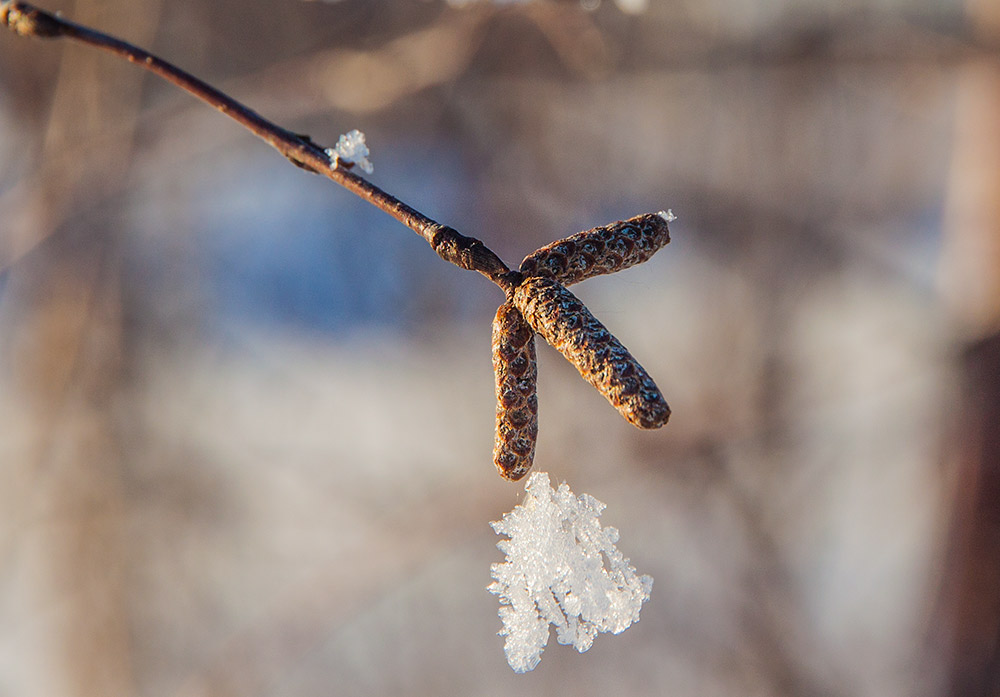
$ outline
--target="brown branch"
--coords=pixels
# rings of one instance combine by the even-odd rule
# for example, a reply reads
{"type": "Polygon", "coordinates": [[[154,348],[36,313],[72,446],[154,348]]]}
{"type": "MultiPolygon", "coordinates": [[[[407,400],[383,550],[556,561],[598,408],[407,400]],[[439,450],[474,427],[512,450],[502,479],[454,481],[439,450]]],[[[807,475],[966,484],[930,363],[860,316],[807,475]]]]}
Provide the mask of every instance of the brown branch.
{"type": "Polygon", "coordinates": [[[565,286],[596,275],[612,273],[645,261],[669,241],[668,224],[673,218],[669,211],[644,215],[585,231],[548,245],[525,258],[518,270],[512,271],[484,243],[438,223],[350,171],[350,166],[308,138],[275,125],[214,87],[146,51],[118,39],[65,20],[19,1],[0,0],[0,21],[19,35],[47,38],[67,38],[100,48],[149,70],[218,109],[273,146],[297,166],[324,175],[396,218],[422,236],[443,259],[463,268],[480,272],[502,288],[507,299],[494,322],[494,364],[498,404],[494,461],[502,477],[515,480],[523,476],[531,466],[538,429],[533,329],[568,359],[578,370],[631,423],[644,429],[659,428],[669,420],[670,409],[653,380],[625,348],[565,286]]]}
{"type": "Polygon", "coordinates": [[[330,158],[324,150],[307,136],[296,134],[269,121],[223,92],[185,71],[143,49],[111,36],[72,22],[23,2],[4,0],[0,2],[0,22],[19,35],[38,38],[66,38],[99,48],[140,66],[190,93],[236,121],[269,144],[295,164],[309,171],[324,175],[398,220],[424,238],[442,258],[462,268],[482,273],[506,291],[520,279],[519,275],[508,268],[500,258],[478,239],[465,236],[450,227],[440,224],[351,171],[351,164],[330,158]]]}

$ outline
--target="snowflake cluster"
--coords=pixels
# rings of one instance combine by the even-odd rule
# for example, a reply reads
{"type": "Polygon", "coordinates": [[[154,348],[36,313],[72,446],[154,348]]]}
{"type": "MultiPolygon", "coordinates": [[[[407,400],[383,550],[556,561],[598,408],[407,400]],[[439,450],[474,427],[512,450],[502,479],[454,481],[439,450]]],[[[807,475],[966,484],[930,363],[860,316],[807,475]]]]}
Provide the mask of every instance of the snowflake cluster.
{"type": "Polygon", "coordinates": [[[598,632],[620,633],[638,620],[641,606],[650,596],[653,580],[649,575],[637,576],[636,571],[614,546],[620,535],[613,527],[601,528],[599,518],[606,505],[586,494],[576,497],[565,483],[552,490],[547,472],[536,472],[526,481],[526,499],[492,526],[497,533],[509,537],[496,545],[506,556],[506,561],[491,566],[493,582],[487,589],[500,597],[506,659],[516,672],[523,673],[535,669],[548,640],[550,624],[555,625],[558,643],[572,645],[582,653],[590,648],[598,632]]]}
{"type": "Polygon", "coordinates": [[[356,164],[366,173],[371,174],[374,168],[368,157],[370,153],[365,141],[364,132],[354,129],[344,135],[340,135],[337,145],[324,151],[333,163],[339,161],[356,164]]]}

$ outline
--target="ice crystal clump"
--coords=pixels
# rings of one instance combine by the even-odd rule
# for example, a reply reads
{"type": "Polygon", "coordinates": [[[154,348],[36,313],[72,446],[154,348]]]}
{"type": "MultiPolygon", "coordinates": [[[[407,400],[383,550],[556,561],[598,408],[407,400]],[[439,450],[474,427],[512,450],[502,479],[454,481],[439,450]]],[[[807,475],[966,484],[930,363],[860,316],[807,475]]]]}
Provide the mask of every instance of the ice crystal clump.
{"type": "Polygon", "coordinates": [[[339,161],[357,164],[364,172],[371,174],[374,168],[368,157],[370,152],[365,142],[364,132],[354,129],[344,135],[341,135],[336,146],[325,151],[332,161],[339,161]]]}
{"type": "Polygon", "coordinates": [[[678,218],[673,214],[671,209],[667,209],[666,211],[659,211],[658,215],[662,218],[669,223],[674,221],[678,218]]]}
{"type": "Polygon", "coordinates": [[[496,532],[509,538],[498,543],[497,547],[506,554],[506,561],[491,565],[492,584],[487,589],[500,597],[501,636],[506,636],[504,649],[510,666],[520,674],[535,669],[548,640],[550,623],[555,625],[558,643],[572,645],[581,653],[590,648],[598,632],[620,633],[638,620],[642,604],[649,598],[653,580],[649,575],[638,576],[628,560],[614,547],[620,536],[614,527],[601,528],[599,518],[606,505],[586,493],[577,498],[565,483],[552,490],[547,472],[536,472],[527,479],[525,500],[492,526],[496,532]]]}

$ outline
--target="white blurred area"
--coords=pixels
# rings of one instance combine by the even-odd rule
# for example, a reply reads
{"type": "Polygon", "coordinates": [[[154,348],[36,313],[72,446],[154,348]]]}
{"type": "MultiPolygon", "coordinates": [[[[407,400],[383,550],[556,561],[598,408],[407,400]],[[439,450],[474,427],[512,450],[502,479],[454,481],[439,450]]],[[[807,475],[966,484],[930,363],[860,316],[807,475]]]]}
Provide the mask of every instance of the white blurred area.
{"type": "Polygon", "coordinates": [[[483,240],[512,266],[537,247],[576,231],[644,212],[673,209],[672,242],[645,265],[573,288],[657,380],[674,412],[659,432],[634,430],[557,353],[539,342],[540,433],[535,466],[608,504],[601,522],[621,530],[619,549],[656,582],[638,624],[580,654],[551,640],[535,672],[516,676],[505,662],[488,565],[501,559],[490,524],[522,499],[522,487],[499,479],[491,462],[494,409],[489,327],[502,295],[485,278],[444,264],[418,236],[331,183],[301,171],[210,108],[92,49],[0,36],[0,696],[405,695],[961,695],[999,682],[1000,579],[994,585],[969,506],[998,463],[968,464],[970,434],[965,356],[997,332],[1000,309],[1000,34],[991,4],[911,0],[653,1],[637,16],[607,1],[590,11],[573,2],[447,4],[430,0],[321,3],[53,0],[44,6],[152,48],[284,126],[330,146],[352,127],[366,132],[376,183],[433,218],[483,240]],[[961,591],[978,558],[985,565],[978,593],[961,591]]]}

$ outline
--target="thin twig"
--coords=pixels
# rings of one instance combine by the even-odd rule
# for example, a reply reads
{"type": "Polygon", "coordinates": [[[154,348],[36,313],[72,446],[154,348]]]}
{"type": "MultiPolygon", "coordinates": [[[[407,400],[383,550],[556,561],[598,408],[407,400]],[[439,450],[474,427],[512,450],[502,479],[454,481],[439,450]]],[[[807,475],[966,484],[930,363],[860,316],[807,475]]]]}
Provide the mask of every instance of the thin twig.
{"type": "Polygon", "coordinates": [[[1,0],[0,21],[22,36],[73,39],[105,50],[141,66],[195,95],[255,133],[301,168],[323,174],[399,220],[425,238],[442,258],[463,268],[478,271],[500,286],[507,298],[494,323],[494,363],[498,404],[494,461],[501,476],[515,481],[530,469],[537,432],[537,400],[535,394],[534,332],[538,333],[565,356],[579,371],[629,422],[641,428],[659,428],[669,420],[670,409],[653,380],[624,347],[563,284],[568,285],[596,275],[612,273],[645,261],[669,241],[668,223],[674,219],[669,211],[639,216],[579,233],[537,250],[523,261],[519,270],[512,271],[480,241],[438,223],[360,177],[309,138],[278,127],[210,85],[146,51],[115,38],[62,19],[19,1],[1,0]]]}
{"type": "Polygon", "coordinates": [[[40,38],[66,38],[102,49],[139,66],[183,89],[227,115],[264,140],[292,162],[309,171],[324,175],[398,220],[423,237],[442,258],[462,268],[482,273],[506,291],[520,280],[520,275],[510,270],[503,261],[480,240],[463,235],[450,227],[440,224],[351,171],[351,165],[329,157],[323,148],[306,136],[294,133],[269,121],[223,92],[185,71],[143,49],[111,36],[72,22],[23,2],[4,0],[0,2],[0,22],[19,35],[40,38]]]}

